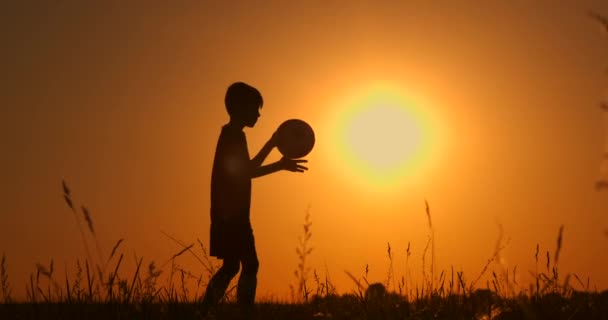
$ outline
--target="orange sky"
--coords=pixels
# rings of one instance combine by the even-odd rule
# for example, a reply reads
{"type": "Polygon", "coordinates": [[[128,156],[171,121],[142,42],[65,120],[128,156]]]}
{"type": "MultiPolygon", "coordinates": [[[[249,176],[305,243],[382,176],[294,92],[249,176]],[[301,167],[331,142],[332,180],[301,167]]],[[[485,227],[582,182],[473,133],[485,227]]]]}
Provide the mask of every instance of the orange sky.
{"type": "MultiPolygon", "coordinates": [[[[460,269],[472,280],[492,255],[501,225],[508,243],[501,260],[503,267],[518,267],[521,283],[529,282],[536,246],[554,253],[559,226],[564,224],[564,241],[560,261],[561,274],[574,272],[600,289],[608,288],[608,236],[608,193],[594,190],[605,142],[605,120],[598,104],[607,94],[608,37],[586,14],[589,8],[608,16],[608,4],[599,1],[492,1],[392,2],[308,1],[300,3],[279,1],[170,4],[84,3],[61,1],[45,4],[1,4],[2,73],[0,121],[0,168],[4,182],[0,187],[0,250],[6,254],[10,281],[15,292],[22,295],[28,274],[35,272],[35,263],[54,259],[58,274],[74,273],[76,257],[85,257],[76,221],[62,199],[61,178],[68,180],[75,202],[89,207],[105,255],[119,238],[125,238],[121,251],[126,254],[125,275],[134,267],[134,255],[162,263],[181,248],[162,235],[161,230],[189,243],[199,238],[208,245],[210,168],[219,130],[228,119],[222,102],[228,84],[242,80],[260,89],[266,103],[254,129],[246,129],[251,154],[255,154],[284,119],[302,118],[314,127],[318,142],[308,158],[310,171],[304,174],[282,172],[253,181],[252,220],[260,263],[258,296],[287,296],[297,262],[295,249],[308,205],[313,223],[311,266],[323,274],[326,267],[341,293],[353,288],[344,270],[360,275],[369,263],[371,280],[383,282],[387,269],[386,242],[391,242],[397,275],[404,274],[406,245],[411,242],[410,273],[421,277],[421,256],[429,234],[423,201],[429,200],[434,225],[437,270],[460,269]],[[355,171],[331,138],[348,107],[347,100],[381,83],[417,101],[416,109],[427,117],[436,139],[425,162],[413,168],[392,187],[376,187],[355,171]]],[[[186,255],[179,262],[197,274],[203,268],[186,255]]],[[[281,157],[275,150],[268,161],[281,157]]]]}

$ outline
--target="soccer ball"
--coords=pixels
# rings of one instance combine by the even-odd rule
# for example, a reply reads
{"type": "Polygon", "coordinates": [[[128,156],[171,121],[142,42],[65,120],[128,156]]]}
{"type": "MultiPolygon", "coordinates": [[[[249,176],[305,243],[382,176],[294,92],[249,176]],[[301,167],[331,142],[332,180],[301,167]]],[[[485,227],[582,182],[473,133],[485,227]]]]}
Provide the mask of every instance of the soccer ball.
{"type": "Polygon", "coordinates": [[[282,123],[277,130],[277,146],[282,155],[292,159],[301,158],[307,155],[313,148],[315,141],[314,131],[309,124],[302,120],[296,119],[291,119],[282,123]]]}

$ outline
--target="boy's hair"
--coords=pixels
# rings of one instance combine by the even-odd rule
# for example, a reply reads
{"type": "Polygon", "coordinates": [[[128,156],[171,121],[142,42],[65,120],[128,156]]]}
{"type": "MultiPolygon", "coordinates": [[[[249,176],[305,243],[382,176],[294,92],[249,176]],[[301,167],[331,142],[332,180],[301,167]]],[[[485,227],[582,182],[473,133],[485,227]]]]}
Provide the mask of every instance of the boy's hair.
{"type": "Polygon", "coordinates": [[[260,108],[263,106],[263,99],[260,92],[255,88],[243,82],[235,82],[228,87],[225,97],[225,104],[228,114],[232,117],[242,112],[244,107],[254,105],[260,108]]]}

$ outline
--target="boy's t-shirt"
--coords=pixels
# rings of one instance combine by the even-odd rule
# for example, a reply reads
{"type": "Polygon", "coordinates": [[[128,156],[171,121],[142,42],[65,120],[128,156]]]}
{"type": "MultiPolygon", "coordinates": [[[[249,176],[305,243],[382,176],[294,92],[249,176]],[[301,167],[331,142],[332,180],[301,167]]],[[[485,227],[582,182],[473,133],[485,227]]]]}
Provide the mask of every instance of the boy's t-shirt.
{"type": "Polygon", "coordinates": [[[251,177],[248,168],[250,161],[245,134],[241,129],[228,125],[224,125],[219,136],[214,159],[211,181],[211,214],[210,255],[220,257],[238,251],[244,240],[242,238],[251,232],[250,220],[251,184],[251,177]]]}

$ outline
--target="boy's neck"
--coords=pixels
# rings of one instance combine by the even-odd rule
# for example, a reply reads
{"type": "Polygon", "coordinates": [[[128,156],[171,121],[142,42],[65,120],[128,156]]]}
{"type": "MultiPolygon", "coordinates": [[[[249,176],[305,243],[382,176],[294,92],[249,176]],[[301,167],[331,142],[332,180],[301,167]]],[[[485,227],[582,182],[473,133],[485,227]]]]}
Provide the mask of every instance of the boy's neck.
{"type": "Polygon", "coordinates": [[[227,124],[228,127],[234,128],[240,130],[238,131],[242,131],[243,130],[245,126],[244,125],[232,120],[230,120],[227,124]]]}

